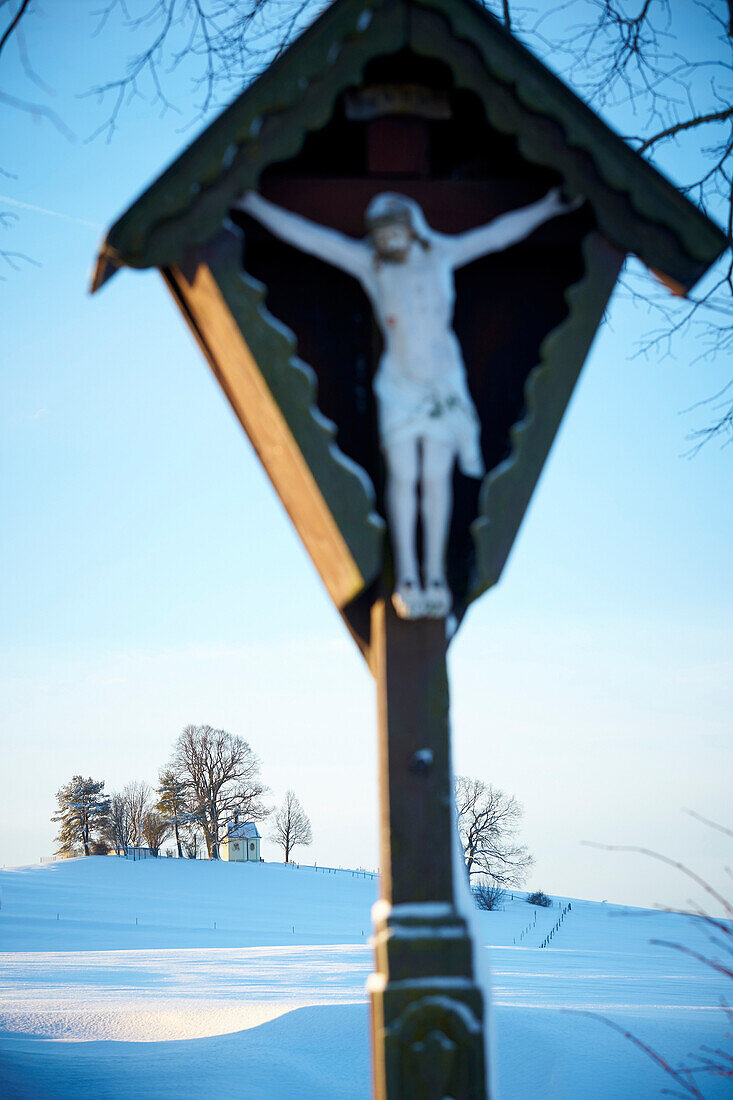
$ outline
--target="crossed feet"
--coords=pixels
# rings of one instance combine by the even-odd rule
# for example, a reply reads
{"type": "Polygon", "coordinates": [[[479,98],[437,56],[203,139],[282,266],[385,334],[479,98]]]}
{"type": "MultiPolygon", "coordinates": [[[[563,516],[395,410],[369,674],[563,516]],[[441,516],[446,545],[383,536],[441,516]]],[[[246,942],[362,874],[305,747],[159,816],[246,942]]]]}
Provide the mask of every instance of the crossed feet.
{"type": "Polygon", "coordinates": [[[398,616],[403,619],[444,618],[449,614],[452,606],[452,598],[450,590],[443,579],[438,578],[429,580],[424,590],[416,579],[408,578],[399,582],[392,596],[392,604],[398,616]]]}

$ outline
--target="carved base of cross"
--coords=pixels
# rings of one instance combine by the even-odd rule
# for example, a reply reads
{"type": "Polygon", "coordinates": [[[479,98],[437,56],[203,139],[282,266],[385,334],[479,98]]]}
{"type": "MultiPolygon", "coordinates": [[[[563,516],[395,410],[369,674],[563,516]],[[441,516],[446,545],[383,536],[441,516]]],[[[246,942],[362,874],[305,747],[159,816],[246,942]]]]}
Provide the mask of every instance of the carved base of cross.
{"type": "Polygon", "coordinates": [[[487,1100],[483,1031],[484,1017],[483,995],[472,978],[472,945],[463,919],[448,905],[400,905],[391,907],[380,901],[375,908],[375,941],[377,972],[370,977],[368,986],[371,997],[375,1095],[378,1100],[487,1100]]]}
{"type": "Polygon", "coordinates": [[[475,980],[473,944],[465,921],[457,910],[453,880],[453,797],[450,761],[449,710],[445,620],[405,620],[398,617],[388,599],[374,604],[371,623],[372,667],[377,681],[380,759],[380,831],[382,866],[382,898],[374,907],[376,969],[368,982],[371,997],[375,1100],[487,1100],[484,1033],[485,1016],[483,994],[475,980]]]}

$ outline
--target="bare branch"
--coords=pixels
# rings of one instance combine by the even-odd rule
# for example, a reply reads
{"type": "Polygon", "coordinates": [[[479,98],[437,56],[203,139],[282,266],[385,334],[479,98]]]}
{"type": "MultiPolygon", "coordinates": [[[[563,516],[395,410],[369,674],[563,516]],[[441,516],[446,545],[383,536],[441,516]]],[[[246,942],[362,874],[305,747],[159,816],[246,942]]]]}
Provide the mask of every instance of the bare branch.
{"type": "Polygon", "coordinates": [[[627,852],[641,854],[654,859],[678,870],[697,884],[720,905],[729,916],[733,918],[733,904],[716,890],[699,875],[681,862],[644,847],[629,845],[608,845],[585,841],[585,845],[607,851],[627,852]]]}
{"type": "Polygon", "coordinates": [[[665,1059],[635,1035],[627,1029],[604,1016],[600,1014],[584,1010],[562,1009],[564,1011],[594,1019],[601,1022],[628,1040],[654,1062],[684,1090],[685,1094],[696,1100],[705,1100],[704,1096],[692,1078],[689,1070],[677,1070],[665,1059]]]}
{"type": "Polygon", "coordinates": [[[724,121],[733,117],[733,106],[723,110],[697,116],[669,126],[665,129],[641,142],[638,151],[643,152],[662,141],[668,139],[688,130],[712,123],[724,121]]]}
{"type": "MultiPolygon", "coordinates": [[[[732,838],[733,838],[733,829],[728,828],[718,823],[706,818],[697,812],[686,808],[684,812],[695,819],[724,834],[732,838]]],[[[733,380],[732,382],[728,385],[733,385],[733,380]]]]}
{"type": "MultiPolygon", "coordinates": [[[[36,260],[24,253],[16,251],[0,250],[0,257],[12,270],[17,272],[21,270],[21,262],[29,264],[40,268],[42,265],[36,260]]],[[[0,281],[6,281],[6,277],[0,274],[0,281]]]]}
{"type": "Polygon", "coordinates": [[[48,121],[70,142],[74,142],[76,139],[73,133],[53,110],[44,105],[23,100],[6,92],[0,91],[0,102],[15,109],[31,115],[37,120],[44,118],[48,121]]]}
{"type": "Polygon", "coordinates": [[[55,95],[54,90],[47,84],[43,80],[36,71],[31,62],[24,31],[22,23],[17,29],[16,34],[16,42],[22,66],[27,77],[42,91],[48,95],[55,95]]]}
{"type": "Polygon", "coordinates": [[[21,20],[25,14],[29,6],[30,0],[21,0],[21,3],[17,11],[11,20],[8,26],[0,38],[0,53],[18,26],[21,20]]]}
{"type": "Polygon", "coordinates": [[[724,965],[716,960],[709,958],[687,946],[679,943],[669,941],[653,939],[649,942],[654,945],[665,946],[684,954],[695,959],[710,968],[728,978],[733,979],[733,969],[724,965]]]}

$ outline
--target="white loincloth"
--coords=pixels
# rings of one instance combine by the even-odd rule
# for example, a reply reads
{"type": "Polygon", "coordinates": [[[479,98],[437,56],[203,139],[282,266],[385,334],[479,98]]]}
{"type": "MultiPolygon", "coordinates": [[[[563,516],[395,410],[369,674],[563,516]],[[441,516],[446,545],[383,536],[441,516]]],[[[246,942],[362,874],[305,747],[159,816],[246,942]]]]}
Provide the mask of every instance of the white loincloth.
{"type": "Polygon", "coordinates": [[[377,400],[380,441],[383,449],[388,449],[391,444],[409,440],[433,440],[446,444],[454,450],[461,472],[470,477],[479,478],[485,473],[480,441],[481,429],[477,413],[466,387],[463,364],[459,363],[436,379],[429,381],[417,381],[392,364],[385,354],[375,376],[373,386],[377,400]]]}

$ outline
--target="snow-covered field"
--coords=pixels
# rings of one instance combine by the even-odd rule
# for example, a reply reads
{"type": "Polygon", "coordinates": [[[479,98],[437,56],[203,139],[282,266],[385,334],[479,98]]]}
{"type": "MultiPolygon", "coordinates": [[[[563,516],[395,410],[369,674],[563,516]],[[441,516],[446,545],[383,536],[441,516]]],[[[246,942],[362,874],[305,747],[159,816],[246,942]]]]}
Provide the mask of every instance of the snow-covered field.
{"type": "MultiPolygon", "coordinates": [[[[250,1100],[346,1100],[370,1097],[368,1014],[364,985],[372,963],[368,942],[376,882],[344,872],[326,873],[271,864],[239,865],[162,859],[139,862],[96,857],[0,871],[0,972],[0,1095],[4,1100],[93,1097],[102,1100],[238,1096],[250,1100]]],[[[715,951],[701,925],[683,916],[573,900],[571,909],[548,949],[538,947],[560,914],[559,907],[535,911],[517,894],[501,912],[480,914],[493,972],[494,1065],[498,1100],[631,1100],[658,1096],[673,1083],[646,1055],[588,1011],[621,1025],[675,1064],[687,1063],[700,1046],[731,1046],[720,998],[731,994],[723,979],[694,959],[650,940],[679,942],[709,957],[715,951]]],[[[702,1089],[708,1098],[733,1097],[732,1083],[712,1078],[702,1089]]]]}

